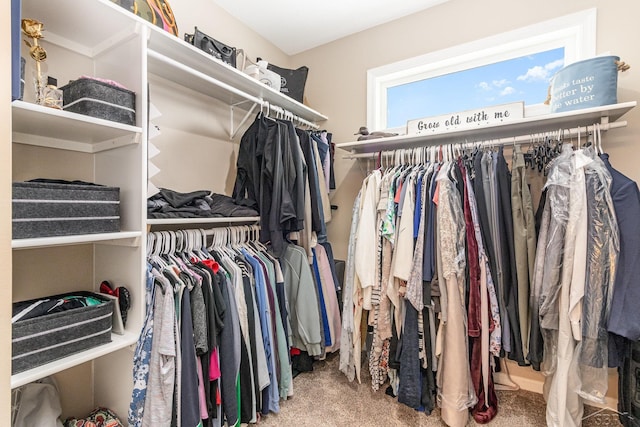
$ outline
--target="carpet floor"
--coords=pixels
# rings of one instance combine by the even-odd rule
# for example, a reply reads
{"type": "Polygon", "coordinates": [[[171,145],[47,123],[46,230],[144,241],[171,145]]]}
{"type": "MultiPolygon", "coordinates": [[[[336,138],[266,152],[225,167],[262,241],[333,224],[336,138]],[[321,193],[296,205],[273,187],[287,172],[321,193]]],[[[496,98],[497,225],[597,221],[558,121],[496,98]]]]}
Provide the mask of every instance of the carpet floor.
{"type": "MultiPolygon", "coordinates": [[[[370,378],[366,369],[362,370],[362,384],[351,382],[338,370],[339,354],[328,355],[327,360],[314,362],[314,371],[299,374],[294,380],[294,396],[280,405],[280,413],[263,416],[258,425],[262,427],[281,426],[290,426],[301,427],[312,426],[341,427],[345,426],[354,427],[365,426],[369,427],[416,426],[446,426],[440,419],[438,408],[428,416],[397,402],[397,400],[385,394],[383,388],[375,393],[370,386],[370,378]]],[[[545,426],[545,403],[541,394],[521,390],[516,392],[510,391],[498,391],[499,406],[497,415],[488,426],[505,427],[545,426]]],[[[609,411],[598,412],[597,408],[585,407],[584,427],[599,426],[620,426],[617,415],[609,411]]],[[[471,417],[468,426],[478,426],[471,417]]]]}

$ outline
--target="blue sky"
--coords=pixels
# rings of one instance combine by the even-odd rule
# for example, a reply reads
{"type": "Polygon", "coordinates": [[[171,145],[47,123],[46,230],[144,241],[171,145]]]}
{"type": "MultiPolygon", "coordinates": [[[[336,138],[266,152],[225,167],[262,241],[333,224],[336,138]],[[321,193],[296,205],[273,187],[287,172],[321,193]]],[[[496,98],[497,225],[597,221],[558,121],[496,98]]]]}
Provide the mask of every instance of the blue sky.
{"type": "Polygon", "coordinates": [[[546,98],[549,80],[563,65],[564,47],[513,59],[389,88],[387,92],[387,128],[404,126],[409,120],[519,101],[524,101],[526,105],[543,103],[546,98]]]}

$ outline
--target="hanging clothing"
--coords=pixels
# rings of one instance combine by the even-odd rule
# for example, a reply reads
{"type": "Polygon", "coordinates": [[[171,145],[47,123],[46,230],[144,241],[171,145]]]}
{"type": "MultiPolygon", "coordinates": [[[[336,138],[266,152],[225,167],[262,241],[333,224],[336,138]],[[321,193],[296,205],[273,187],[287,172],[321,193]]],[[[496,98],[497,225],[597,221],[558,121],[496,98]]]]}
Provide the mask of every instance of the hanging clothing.
{"type": "Polygon", "coordinates": [[[601,402],[607,391],[607,368],[613,327],[624,332],[626,313],[612,313],[611,307],[626,301],[621,269],[625,244],[621,216],[617,211],[623,192],[610,183],[621,182],[629,209],[640,205],[640,191],[612,171],[605,155],[601,161],[590,148],[574,150],[568,143],[552,147],[545,140],[547,165],[534,174],[547,180],[540,198],[530,190],[529,181],[535,179],[519,146],[514,146],[511,171],[501,150],[475,150],[457,159],[373,170],[364,180],[353,210],[347,265],[342,326],[341,369],[350,380],[360,377],[361,325],[369,325],[366,350],[374,391],[389,378],[389,392],[404,404],[429,413],[431,401],[437,401],[444,422],[450,426],[466,425],[470,413],[478,423],[489,422],[499,410],[493,376],[507,386],[508,373],[499,372],[497,357],[505,357],[544,373],[548,426],[576,426],[581,424],[584,400],[601,402]],[[541,201],[534,215],[533,199],[541,201]]]}
{"type": "Polygon", "coordinates": [[[321,243],[326,242],[326,223],[331,220],[331,210],[329,198],[331,160],[330,147],[326,132],[308,132],[295,128],[292,122],[284,120],[272,120],[260,112],[241,138],[237,162],[237,170],[233,193],[233,199],[236,204],[250,207],[259,211],[261,228],[259,240],[263,243],[270,242],[274,252],[278,258],[284,255],[285,248],[289,235],[295,235],[295,240],[301,240],[311,258],[311,249],[317,242],[321,243]]]}
{"type": "Polygon", "coordinates": [[[524,156],[519,145],[515,145],[512,163],[512,172],[511,193],[516,271],[518,296],[517,300],[518,312],[518,318],[520,322],[520,335],[522,344],[523,356],[527,357],[529,353],[530,320],[529,307],[530,284],[533,276],[536,247],[535,220],[533,210],[533,204],[526,177],[524,156]]]}
{"type": "Polygon", "coordinates": [[[615,209],[609,189],[611,184],[611,175],[602,161],[589,149],[588,155],[594,159],[585,168],[585,175],[587,199],[587,261],[586,278],[583,303],[581,342],[578,347],[579,357],[578,369],[581,382],[579,393],[583,398],[604,404],[608,383],[608,344],[607,325],[610,315],[620,247],[620,241],[615,209]]]}
{"type": "MultiPolygon", "coordinates": [[[[354,342],[355,332],[357,325],[354,320],[354,314],[355,308],[354,299],[354,290],[356,287],[354,283],[357,279],[355,272],[355,262],[354,253],[356,244],[356,231],[359,220],[361,194],[359,193],[356,197],[352,211],[352,220],[347,253],[347,258],[344,275],[343,298],[341,342],[340,353],[340,362],[339,367],[340,371],[344,373],[349,381],[353,381],[356,376],[356,370],[359,370],[360,363],[360,356],[356,357],[354,342]]],[[[359,374],[358,376],[358,382],[360,382],[359,374]]]]}
{"type": "MultiPolygon", "coordinates": [[[[289,255],[282,260],[283,265],[259,243],[251,241],[227,246],[216,243],[207,249],[200,244],[183,244],[189,233],[161,232],[154,239],[173,239],[171,244],[156,244],[149,256],[147,310],[144,328],[136,352],[134,377],[136,381],[130,412],[131,425],[140,425],[229,426],[258,421],[258,415],[279,411],[280,400],[293,395],[291,351],[294,345],[321,355],[325,350],[319,333],[320,321],[316,292],[304,248],[289,244],[286,249],[289,255]],[[203,247],[195,251],[186,247],[203,247]]],[[[328,256],[323,246],[318,246],[318,261],[322,271],[322,288],[329,302],[327,309],[336,332],[333,336],[339,346],[340,327],[335,284],[328,256]]]]}
{"type": "Polygon", "coordinates": [[[447,295],[447,305],[442,307],[447,319],[441,322],[438,332],[439,338],[438,395],[440,401],[443,421],[450,426],[465,426],[468,421],[468,408],[476,404],[477,398],[474,391],[469,368],[467,332],[467,321],[464,306],[464,271],[465,265],[464,216],[456,184],[449,175],[453,165],[445,164],[438,173],[437,208],[437,240],[439,261],[443,268],[439,270],[441,280],[444,284],[441,288],[447,295]]]}
{"type": "Polygon", "coordinates": [[[635,301],[640,300],[640,287],[638,287],[636,278],[640,276],[640,265],[637,261],[640,257],[640,245],[634,237],[634,233],[640,228],[640,192],[636,183],[612,167],[609,159],[609,155],[605,153],[600,156],[612,179],[610,191],[613,205],[615,210],[620,239],[620,247],[614,286],[614,291],[608,324],[609,338],[609,367],[620,366],[621,355],[624,355],[625,340],[636,341],[640,339],[640,310],[635,310],[635,301]]]}

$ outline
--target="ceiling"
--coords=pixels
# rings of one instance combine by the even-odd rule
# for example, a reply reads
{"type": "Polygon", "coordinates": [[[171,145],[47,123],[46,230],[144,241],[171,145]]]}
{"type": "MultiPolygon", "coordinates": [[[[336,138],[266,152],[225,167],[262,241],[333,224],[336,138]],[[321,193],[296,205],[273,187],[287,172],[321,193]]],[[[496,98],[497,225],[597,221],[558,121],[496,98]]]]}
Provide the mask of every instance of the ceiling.
{"type": "Polygon", "coordinates": [[[232,15],[278,47],[288,55],[293,55],[338,39],[434,6],[449,0],[366,0],[293,0],[212,0],[232,15]]]}

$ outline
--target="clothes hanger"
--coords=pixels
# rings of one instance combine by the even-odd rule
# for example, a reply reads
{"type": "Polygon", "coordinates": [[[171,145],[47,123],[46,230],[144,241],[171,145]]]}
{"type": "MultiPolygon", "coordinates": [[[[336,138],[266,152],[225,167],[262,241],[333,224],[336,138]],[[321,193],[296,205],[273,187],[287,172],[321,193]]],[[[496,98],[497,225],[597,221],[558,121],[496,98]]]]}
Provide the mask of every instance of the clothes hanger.
{"type": "Polygon", "coordinates": [[[164,245],[163,239],[164,237],[161,232],[153,232],[154,236],[153,240],[154,240],[153,248],[152,253],[150,257],[151,262],[155,264],[159,268],[163,269],[168,267],[168,265],[162,257],[162,249],[164,245]]]}
{"type": "Polygon", "coordinates": [[[146,253],[146,257],[149,258],[153,252],[154,247],[155,243],[155,234],[152,232],[147,234],[147,242],[146,253]]]}
{"type": "Polygon", "coordinates": [[[579,125],[577,128],[577,145],[578,149],[579,149],[583,148],[581,146],[581,128],[579,125]]]}
{"type": "Polygon", "coordinates": [[[594,136],[593,143],[595,153],[598,155],[604,154],[603,150],[602,149],[602,142],[601,137],[602,139],[601,128],[600,123],[594,123],[593,128],[593,132],[594,136]]]}

